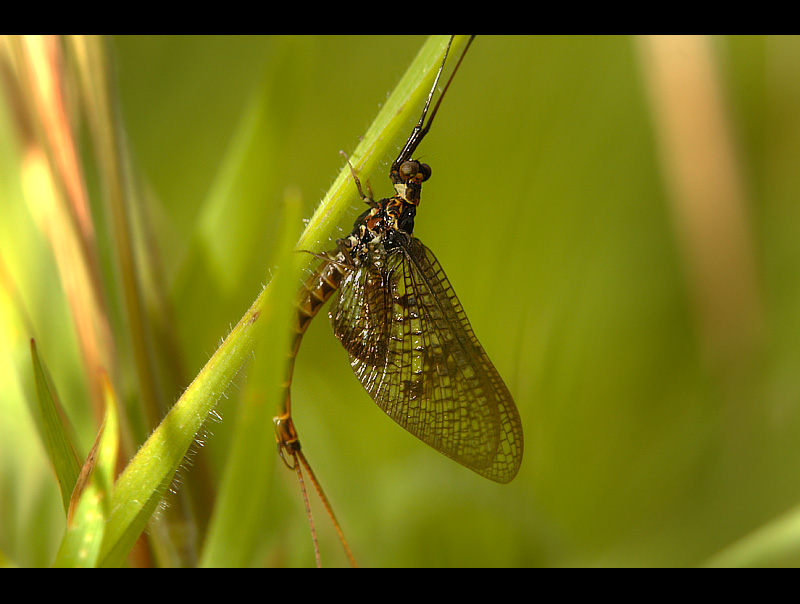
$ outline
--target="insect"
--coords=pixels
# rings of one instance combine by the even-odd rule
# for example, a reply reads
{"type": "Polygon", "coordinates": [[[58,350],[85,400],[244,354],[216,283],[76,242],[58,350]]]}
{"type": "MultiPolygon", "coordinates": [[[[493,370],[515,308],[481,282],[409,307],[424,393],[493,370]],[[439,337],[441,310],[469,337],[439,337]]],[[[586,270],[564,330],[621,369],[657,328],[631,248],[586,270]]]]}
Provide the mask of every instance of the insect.
{"type": "Polygon", "coordinates": [[[435,449],[473,471],[496,482],[507,483],[517,475],[523,455],[523,436],[520,418],[511,394],[475,335],[454,290],[433,252],[412,234],[423,183],[431,177],[431,167],[411,157],[429,131],[442,100],[474,36],[469,41],[429,117],[428,112],[452,42],[452,36],[418,122],[390,169],[389,176],[396,194],[377,201],[364,192],[354,169],[350,167],[359,195],[368,207],[356,220],[349,236],[337,240],[336,249],[318,256],[321,262],[299,291],[294,336],[287,369],[283,413],[275,419],[278,450],[286,465],[296,470],[303,486],[298,460],[305,467],[349,554],[349,550],[327,500],[305,459],[291,415],[290,389],[295,359],[302,338],[311,320],[330,298],[334,297],[329,314],[334,333],[348,352],[355,375],[378,406],[399,425],[435,449]]]}

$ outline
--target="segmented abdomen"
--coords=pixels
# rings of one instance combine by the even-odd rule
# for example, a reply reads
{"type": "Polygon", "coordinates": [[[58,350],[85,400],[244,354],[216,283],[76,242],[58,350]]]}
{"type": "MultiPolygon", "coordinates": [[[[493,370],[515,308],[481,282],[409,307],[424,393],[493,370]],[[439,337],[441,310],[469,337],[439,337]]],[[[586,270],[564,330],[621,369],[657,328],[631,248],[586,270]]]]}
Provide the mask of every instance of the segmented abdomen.
{"type": "Polygon", "coordinates": [[[290,389],[295,362],[302,338],[306,331],[310,322],[320,309],[339,288],[345,275],[341,263],[325,259],[306,280],[301,287],[295,304],[296,308],[295,322],[293,326],[294,332],[289,354],[284,385],[285,391],[285,410],[289,410],[290,389]]]}

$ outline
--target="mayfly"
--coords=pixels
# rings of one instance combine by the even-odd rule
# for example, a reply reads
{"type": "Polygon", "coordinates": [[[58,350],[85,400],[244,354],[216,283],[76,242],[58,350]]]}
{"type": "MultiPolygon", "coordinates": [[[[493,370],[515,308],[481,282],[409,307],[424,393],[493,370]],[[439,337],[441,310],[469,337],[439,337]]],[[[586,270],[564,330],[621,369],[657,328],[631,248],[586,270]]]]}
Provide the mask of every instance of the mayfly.
{"type": "MultiPolygon", "coordinates": [[[[306,469],[349,555],[354,562],[335,517],[302,452],[291,414],[290,386],[299,345],[310,322],[329,298],[334,297],[329,315],[335,335],[348,352],[355,375],[378,406],[397,423],[435,449],[473,471],[496,482],[507,483],[517,475],[523,453],[523,437],[520,419],[510,392],[477,339],[450,282],[433,253],[412,233],[422,185],[431,175],[431,167],[412,158],[418,146],[429,131],[442,100],[474,37],[471,36],[435,106],[428,112],[452,42],[451,38],[418,122],[389,170],[395,195],[377,201],[364,193],[353,166],[350,171],[359,194],[368,207],[355,221],[351,234],[337,241],[336,249],[318,256],[321,262],[299,291],[293,341],[288,364],[282,415],[275,418],[279,454],[289,467],[297,470],[310,522],[311,518],[299,463],[306,469]]],[[[319,554],[314,537],[318,565],[319,554]]]]}

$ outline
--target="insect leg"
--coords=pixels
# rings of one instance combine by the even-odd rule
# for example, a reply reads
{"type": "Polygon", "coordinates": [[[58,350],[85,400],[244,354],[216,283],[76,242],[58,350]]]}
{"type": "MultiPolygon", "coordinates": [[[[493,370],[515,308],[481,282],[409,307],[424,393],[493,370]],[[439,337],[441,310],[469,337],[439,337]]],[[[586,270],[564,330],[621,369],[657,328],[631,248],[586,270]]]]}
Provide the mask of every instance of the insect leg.
{"type": "Polygon", "coordinates": [[[376,203],[373,199],[373,194],[369,180],[367,184],[368,195],[365,195],[362,189],[360,180],[346,153],[340,150],[340,154],[344,157],[347,162],[361,199],[372,207],[376,207],[376,203]]]}

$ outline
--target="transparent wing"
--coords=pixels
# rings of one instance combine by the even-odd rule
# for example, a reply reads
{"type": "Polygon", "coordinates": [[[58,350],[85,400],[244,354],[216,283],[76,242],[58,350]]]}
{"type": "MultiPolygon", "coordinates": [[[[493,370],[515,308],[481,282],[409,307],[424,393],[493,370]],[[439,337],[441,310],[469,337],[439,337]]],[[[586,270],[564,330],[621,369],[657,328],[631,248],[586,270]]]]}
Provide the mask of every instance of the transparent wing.
{"type": "Polygon", "coordinates": [[[353,270],[342,282],[340,292],[329,313],[334,331],[350,355],[353,371],[379,407],[404,428],[440,452],[483,476],[501,483],[509,482],[517,473],[523,454],[523,435],[519,416],[509,391],[475,336],[457,296],[433,253],[417,239],[400,236],[399,245],[390,251],[375,251],[373,261],[353,270]]]}

